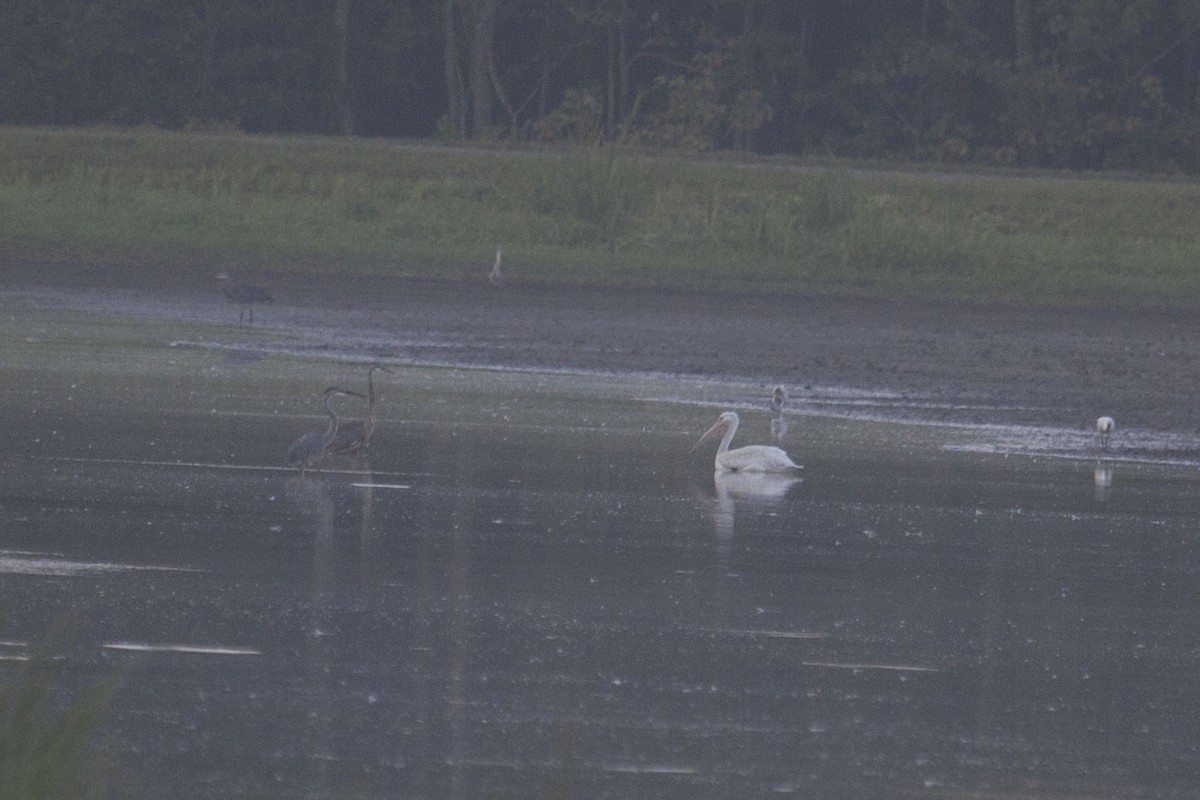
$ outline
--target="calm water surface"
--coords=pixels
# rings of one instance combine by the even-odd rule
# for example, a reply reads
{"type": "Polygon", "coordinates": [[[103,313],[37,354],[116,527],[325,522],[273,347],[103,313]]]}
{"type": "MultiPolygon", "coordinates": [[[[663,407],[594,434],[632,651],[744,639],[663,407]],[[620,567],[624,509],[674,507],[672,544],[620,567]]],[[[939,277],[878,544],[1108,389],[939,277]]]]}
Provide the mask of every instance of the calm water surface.
{"type": "MultiPolygon", "coordinates": [[[[65,690],[124,671],[102,743],[114,765],[107,785],[134,797],[424,798],[633,797],[677,798],[962,796],[1193,797],[1200,771],[1200,699],[1195,680],[1200,647],[1200,494],[1193,466],[993,453],[992,434],[807,415],[803,399],[773,432],[806,466],[801,480],[713,476],[710,449],[688,450],[724,407],[743,412],[737,443],[772,441],[772,420],[758,386],[702,384],[669,377],[524,374],[402,366],[379,382],[382,420],[368,465],[344,459],[303,480],[281,466],[290,440],[322,422],[317,397],[327,384],[365,390],[361,363],[236,354],[237,331],[219,342],[150,327],[133,331],[75,318],[5,330],[0,528],[0,656],[17,657],[57,621],[81,611],[84,630],[68,661],[65,690]]],[[[360,416],[360,401],[343,397],[338,407],[360,416]]]]}

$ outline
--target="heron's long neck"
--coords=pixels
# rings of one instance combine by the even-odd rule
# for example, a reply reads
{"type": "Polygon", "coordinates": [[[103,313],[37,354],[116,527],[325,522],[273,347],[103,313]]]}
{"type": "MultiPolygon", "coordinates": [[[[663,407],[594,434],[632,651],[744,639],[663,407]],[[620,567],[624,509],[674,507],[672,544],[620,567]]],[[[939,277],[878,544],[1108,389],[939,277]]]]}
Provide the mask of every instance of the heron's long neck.
{"type": "Polygon", "coordinates": [[[327,447],[336,437],[338,426],[338,420],[336,415],[330,405],[332,395],[326,397],[323,404],[326,412],[329,416],[330,420],[325,433],[324,442],[327,447]]]}
{"type": "Polygon", "coordinates": [[[739,424],[739,420],[734,420],[728,425],[725,433],[719,445],[717,452],[718,455],[725,453],[728,449],[731,441],[735,434],[739,424]]]}

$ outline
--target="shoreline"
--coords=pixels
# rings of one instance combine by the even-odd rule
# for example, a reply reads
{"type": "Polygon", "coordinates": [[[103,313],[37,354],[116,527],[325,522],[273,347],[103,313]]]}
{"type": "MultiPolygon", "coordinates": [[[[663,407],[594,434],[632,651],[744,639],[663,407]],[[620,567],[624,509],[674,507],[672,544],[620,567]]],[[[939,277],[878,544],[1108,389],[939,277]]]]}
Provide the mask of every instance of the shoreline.
{"type": "MultiPolygon", "coordinates": [[[[707,376],[785,386],[797,400],[824,386],[929,402],[932,421],[1045,425],[1085,429],[1102,413],[1116,418],[1119,432],[1128,427],[1195,435],[1200,426],[1200,348],[1194,347],[1200,316],[1179,311],[1055,310],[960,306],[940,303],[726,294],[684,291],[511,285],[496,290],[483,281],[460,282],[399,278],[336,278],[265,273],[252,279],[266,286],[277,300],[256,308],[255,325],[244,333],[289,337],[321,349],[433,361],[448,365],[673,375],[702,380],[707,376]]],[[[145,318],[190,320],[236,327],[238,309],[219,294],[211,269],[151,274],[148,267],[94,266],[6,267],[0,301],[145,318]]]]}

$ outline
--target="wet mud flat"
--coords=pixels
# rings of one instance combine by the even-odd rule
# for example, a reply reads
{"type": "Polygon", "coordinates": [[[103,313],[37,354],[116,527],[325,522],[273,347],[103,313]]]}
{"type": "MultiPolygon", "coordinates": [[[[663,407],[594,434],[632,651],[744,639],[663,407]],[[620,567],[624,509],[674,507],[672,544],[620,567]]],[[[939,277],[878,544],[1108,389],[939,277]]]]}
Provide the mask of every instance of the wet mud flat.
{"type": "MultiPolygon", "coordinates": [[[[519,268],[514,266],[512,284],[498,291],[487,285],[483,268],[460,283],[380,278],[342,279],[261,273],[244,276],[272,292],[276,303],[257,308],[259,329],[295,338],[291,346],[359,353],[386,353],[402,359],[467,365],[636,372],[755,379],[769,389],[780,383],[818,406],[837,401],[829,396],[847,388],[867,392],[856,404],[869,414],[871,397],[883,397],[882,417],[899,414],[888,399],[910,400],[910,416],[975,424],[1010,423],[1086,428],[1104,413],[1115,417],[1119,428],[1197,434],[1200,426],[1200,314],[1171,311],[1025,309],[934,303],[520,285],[519,268]]],[[[212,270],[80,266],[67,263],[54,266],[7,264],[3,273],[10,300],[163,318],[236,321],[237,311],[220,296],[212,270]]]]}
{"type": "MultiPolygon", "coordinates": [[[[953,357],[904,360],[908,384],[856,380],[851,369],[800,387],[782,416],[765,408],[773,374],[728,343],[717,358],[677,372],[669,364],[710,350],[722,325],[748,354],[772,327],[711,298],[666,299],[619,292],[492,295],[485,287],[398,283],[393,294],[285,284],[249,328],[207,284],[136,287],[128,275],[86,286],[18,284],[1,292],[5,470],[0,477],[0,605],[7,609],[1,656],[22,657],[37,634],[67,614],[82,614],[84,629],[68,660],[65,690],[125,671],[103,738],[110,788],[134,797],[946,797],[1191,797],[1200,767],[1200,702],[1188,682],[1200,642],[1200,495],[1189,435],[1164,414],[1102,455],[1077,417],[1087,406],[1077,389],[1074,411],[946,376],[971,348],[946,344],[953,357]],[[333,382],[361,391],[370,359],[385,358],[399,373],[381,384],[380,428],[369,461],[339,460],[303,480],[281,464],[289,441],[322,422],[318,393],[333,382]],[[713,476],[710,451],[688,452],[696,437],[728,406],[744,418],[737,444],[768,440],[798,454],[802,476],[713,476]],[[679,330],[698,301],[719,309],[694,338],[679,330]]],[[[836,327],[846,308],[825,317],[801,305],[809,320],[776,306],[790,326],[836,327]]],[[[1058,355],[1100,349],[1101,338],[1073,334],[1058,355]]]]}

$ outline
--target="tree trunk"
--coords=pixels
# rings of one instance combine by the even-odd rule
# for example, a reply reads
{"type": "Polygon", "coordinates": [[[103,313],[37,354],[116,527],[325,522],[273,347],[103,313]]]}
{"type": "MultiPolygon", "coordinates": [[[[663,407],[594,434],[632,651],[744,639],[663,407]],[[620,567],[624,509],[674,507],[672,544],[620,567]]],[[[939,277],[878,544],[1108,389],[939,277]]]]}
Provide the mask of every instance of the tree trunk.
{"type": "Polygon", "coordinates": [[[605,118],[604,133],[606,139],[612,140],[615,132],[615,121],[617,117],[616,101],[617,89],[617,65],[618,61],[616,41],[617,33],[617,21],[609,20],[606,29],[607,53],[606,78],[605,118]]]}
{"type": "Polygon", "coordinates": [[[335,0],[334,9],[336,42],[335,59],[334,92],[335,119],[338,133],[347,136],[354,134],[353,112],[348,67],[348,34],[349,0],[335,0]]]}
{"type": "Polygon", "coordinates": [[[618,35],[617,48],[618,80],[616,102],[616,112],[615,119],[623,123],[626,119],[629,109],[629,80],[630,64],[628,50],[627,23],[628,10],[626,3],[622,2],[620,16],[617,22],[617,31],[618,35]]]}
{"type": "Polygon", "coordinates": [[[456,0],[442,0],[444,73],[447,102],[446,115],[447,123],[459,137],[465,138],[467,134],[465,107],[465,93],[462,78],[462,68],[458,42],[455,10],[456,0]]]}
{"type": "Polygon", "coordinates": [[[205,44],[202,70],[199,91],[201,113],[207,117],[211,117],[213,113],[212,89],[215,66],[216,34],[216,22],[214,14],[214,0],[205,0],[203,6],[203,13],[205,33],[205,44]]]}
{"type": "Polygon", "coordinates": [[[475,0],[471,3],[472,9],[472,36],[470,80],[471,106],[471,123],[469,135],[474,138],[481,136],[491,125],[495,100],[490,71],[493,54],[494,38],[495,0],[475,0]]]}
{"type": "MultiPolygon", "coordinates": [[[[755,25],[756,5],[755,0],[744,0],[742,9],[743,13],[741,34],[742,42],[738,50],[740,63],[739,68],[741,89],[748,90],[754,88],[754,53],[751,44],[753,40],[755,25]]],[[[739,128],[734,131],[733,148],[741,153],[750,150],[753,145],[753,131],[743,128],[739,128]]]]}
{"type": "Polygon", "coordinates": [[[1015,38],[1016,96],[1012,98],[1016,121],[1016,147],[1018,164],[1031,166],[1039,164],[1041,159],[1036,118],[1036,108],[1032,96],[1035,81],[1032,0],[1014,0],[1014,32],[1015,38]]]}

